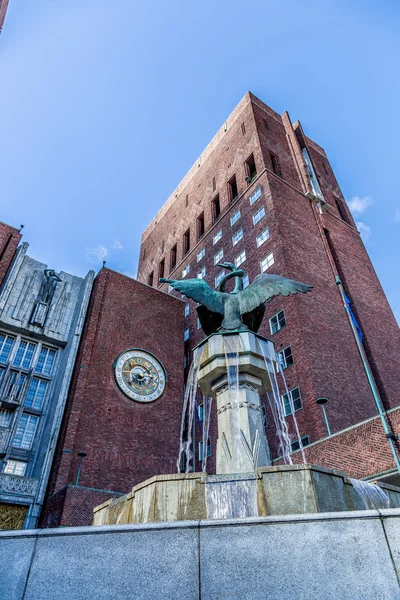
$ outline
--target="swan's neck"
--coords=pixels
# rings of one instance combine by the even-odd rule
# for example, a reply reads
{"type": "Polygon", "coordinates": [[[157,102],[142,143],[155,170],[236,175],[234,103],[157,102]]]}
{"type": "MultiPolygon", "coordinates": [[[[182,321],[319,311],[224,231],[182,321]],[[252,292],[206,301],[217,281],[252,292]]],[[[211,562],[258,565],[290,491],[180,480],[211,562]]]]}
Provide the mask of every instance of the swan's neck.
{"type": "Polygon", "coordinates": [[[232,278],[236,278],[235,287],[232,293],[237,293],[243,289],[243,285],[242,278],[243,276],[241,271],[232,271],[224,276],[221,281],[219,287],[219,292],[225,292],[225,288],[227,281],[231,279],[232,278]]]}

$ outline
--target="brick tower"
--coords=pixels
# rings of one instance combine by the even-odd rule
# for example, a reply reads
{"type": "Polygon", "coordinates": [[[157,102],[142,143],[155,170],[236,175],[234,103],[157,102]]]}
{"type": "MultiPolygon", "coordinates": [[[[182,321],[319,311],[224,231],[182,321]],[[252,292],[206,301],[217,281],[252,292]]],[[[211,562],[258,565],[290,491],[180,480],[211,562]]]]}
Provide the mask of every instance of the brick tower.
{"type": "Polygon", "coordinates": [[[0,0],[0,35],[4,24],[7,8],[8,8],[9,0],[0,0]]]}
{"type": "MultiPolygon", "coordinates": [[[[229,260],[247,271],[250,283],[259,272],[274,273],[314,285],[312,293],[284,298],[278,295],[268,303],[261,333],[274,341],[284,367],[308,461],[345,470],[356,478],[380,474],[396,481],[395,456],[399,449],[394,436],[400,420],[400,344],[399,329],[337,182],[324,150],[304,134],[299,121],[292,125],[288,113],[279,115],[248,92],[143,233],[138,274],[138,280],[176,295],[158,282],[159,278],[203,277],[214,288],[224,273],[216,263],[229,260]],[[323,407],[315,401],[322,398],[329,400],[323,407]],[[379,403],[383,414],[377,417],[379,403]]],[[[185,366],[189,364],[191,350],[204,336],[198,325],[195,304],[188,300],[185,312],[185,366]]],[[[270,418],[267,411],[267,432],[273,459],[279,460],[270,418]]],[[[289,431],[294,434],[293,422],[288,397],[284,395],[289,431]]],[[[211,427],[211,455],[208,471],[212,473],[216,431],[211,427]]],[[[198,454],[193,468],[199,469],[198,454]]]]}

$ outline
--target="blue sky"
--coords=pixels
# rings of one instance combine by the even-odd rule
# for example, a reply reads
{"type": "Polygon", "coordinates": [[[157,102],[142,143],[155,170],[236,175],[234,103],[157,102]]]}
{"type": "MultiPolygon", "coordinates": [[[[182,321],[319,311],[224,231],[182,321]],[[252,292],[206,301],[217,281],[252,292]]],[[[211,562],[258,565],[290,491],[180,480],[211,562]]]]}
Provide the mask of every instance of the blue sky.
{"type": "Polygon", "coordinates": [[[350,201],[370,255],[396,315],[400,320],[400,202],[398,188],[399,159],[400,53],[400,4],[394,1],[320,0],[255,0],[249,3],[230,0],[191,2],[180,0],[147,0],[146,4],[128,0],[38,0],[27,2],[11,0],[0,43],[0,141],[1,203],[0,219],[14,225],[25,224],[24,239],[30,243],[30,254],[56,268],[79,274],[100,266],[103,255],[110,267],[132,275],[136,270],[141,233],[248,89],[278,112],[288,110],[293,121],[299,119],[307,133],[326,149],[346,199],[350,201]]]}

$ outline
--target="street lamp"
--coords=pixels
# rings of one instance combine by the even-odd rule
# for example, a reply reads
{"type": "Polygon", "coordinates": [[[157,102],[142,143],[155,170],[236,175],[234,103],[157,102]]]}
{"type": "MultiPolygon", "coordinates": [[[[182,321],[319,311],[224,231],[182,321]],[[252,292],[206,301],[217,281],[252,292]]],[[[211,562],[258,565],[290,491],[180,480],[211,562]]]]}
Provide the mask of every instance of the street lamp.
{"type": "Polygon", "coordinates": [[[81,471],[81,467],[83,458],[87,456],[87,452],[83,451],[82,451],[77,454],[80,458],[78,468],[75,484],[77,487],[79,483],[79,481],[81,471]]]}
{"type": "Polygon", "coordinates": [[[324,397],[321,397],[316,399],[316,404],[320,405],[322,408],[323,413],[327,429],[328,432],[328,436],[331,436],[331,432],[327,416],[325,408],[325,404],[329,403],[328,402],[328,398],[324,397]]]}

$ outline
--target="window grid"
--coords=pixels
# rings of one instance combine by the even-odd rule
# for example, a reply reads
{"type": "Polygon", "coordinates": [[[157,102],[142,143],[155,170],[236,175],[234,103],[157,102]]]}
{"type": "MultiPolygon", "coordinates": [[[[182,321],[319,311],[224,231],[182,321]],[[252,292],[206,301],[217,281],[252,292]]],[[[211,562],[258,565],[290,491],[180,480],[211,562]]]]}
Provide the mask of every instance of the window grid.
{"type": "MultiPolygon", "coordinates": [[[[201,441],[199,442],[198,451],[199,459],[197,460],[202,461],[203,459],[203,442],[201,441]]],[[[207,440],[207,447],[206,451],[207,453],[207,457],[211,456],[211,440],[209,437],[207,440]]]]}
{"type": "Polygon", "coordinates": [[[52,370],[55,359],[56,351],[50,348],[46,347],[42,347],[40,351],[39,357],[35,368],[35,372],[44,374],[45,375],[50,375],[52,370]]]}
{"type": "Polygon", "coordinates": [[[187,304],[185,304],[184,314],[186,318],[189,314],[190,310],[190,306],[187,302],[187,304]]]}
{"type": "Polygon", "coordinates": [[[202,268],[197,274],[197,278],[202,279],[204,279],[206,275],[206,267],[202,267],[202,268]]]}
{"type": "Polygon", "coordinates": [[[246,259],[246,253],[244,249],[234,260],[235,266],[237,268],[241,266],[245,261],[246,259]]]}
{"type": "Polygon", "coordinates": [[[186,277],[186,276],[190,271],[190,264],[188,264],[182,271],[182,278],[186,277]]]}
{"type": "Polygon", "coordinates": [[[219,230],[213,237],[213,245],[215,245],[221,238],[222,240],[222,230],[219,230]]]}
{"type": "Polygon", "coordinates": [[[0,362],[4,363],[8,362],[9,357],[15,341],[15,337],[3,334],[0,334],[0,362]]]}
{"type": "Polygon", "coordinates": [[[266,229],[259,234],[256,238],[256,243],[258,249],[264,242],[268,240],[270,236],[268,227],[266,229]]]}
{"type": "Polygon", "coordinates": [[[31,365],[35,349],[36,349],[36,344],[23,340],[21,340],[18,347],[16,354],[14,358],[13,365],[16,366],[21,367],[25,369],[29,369],[31,365]]]}
{"type": "Polygon", "coordinates": [[[248,287],[249,283],[249,276],[247,273],[243,278],[243,287],[244,289],[248,287]]]}
{"type": "Polygon", "coordinates": [[[242,238],[243,240],[243,230],[241,227],[232,237],[232,243],[234,247],[242,238]]]}
{"type": "Polygon", "coordinates": [[[190,335],[190,330],[188,327],[186,330],[185,328],[184,335],[184,341],[187,341],[189,339],[190,335]]]}
{"type": "Polygon", "coordinates": [[[13,442],[13,446],[19,448],[28,450],[31,449],[39,421],[39,417],[22,413],[18,425],[17,430],[15,434],[13,442]]]}
{"type": "Polygon", "coordinates": [[[282,395],[282,399],[284,404],[284,412],[286,417],[292,414],[292,408],[291,403],[295,412],[296,412],[302,408],[302,402],[299,388],[295,387],[282,395]]]}
{"type": "Polygon", "coordinates": [[[36,378],[33,378],[30,383],[24,404],[27,407],[33,408],[40,411],[43,405],[48,383],[47,381],[36,378]]]}
{"type": "Polygon", "coordinates": [[[221,271],[215,278],[215,287],[218,287],[222,280],[225,275],[225,271],[221,271]]]}
{"type": "Polygon", "coordinates": [[[218,251],[217,254],[214,255],[214,265],[217,265],[223,258],[224,254],[223,249],[222,249],[218,251]]]}
{"type": "Polygon", "coordinates": [[[253,216],[253,225],[256,225],[265,215],[265,207],[261,207],[253,216]]]}
{"type": "Polygon", "coordinates": [[[286,320],[285,315],[283,310],[281,310],[272,317],[269,319],[271,335],[277,332],[281,329],[286,325],[286,320]]]}
{"type": "Polygon", "coordinates": [[[0,409],[0,427],[9,427],[11,422],[12,415],[12,411],[5,409],[0,409]]]}
{"type": "MultiPolygon", "coordinates": [[[[300,444],[298,439],[297,439],[292,442],[291,443],[291,451],[293,452],[300,449],[300,444]]],[[[308,435],[303,435],[305,436],[301,436],[301,440],[302,444],[303,447],[307,446],[310,444],[310,440],[308,435]]]]}
{"type": "Polygon", "coordinates": [[[24,476],[26,471],[27,463],[22,461],[12,460],[8,459],[5,464],[3,471],[5,473],[22,476],[24,476]]]}
{"type": "Polygon", "coordinates": [[[10,371],[6,385],[5,392],[7,397],[13,396],[18,397],[24,384],[28,377],[26,374],[15,371],[10,371]]]}
{"type": "Polygon", "coordinates": [[[252,205],[260,198],[262,194],[261,187],[259,187],[249,196],[249,201],[251,206],[252,205]]]}
{"type": "Polygon", "coordinates": [[[274,261],[273,252],[270,252],[261,262],[260,264],[261,268],[261,272],[264,272],[274,264],[274,261]]]}
{"type": "Polygon", "coordinates": [[[205,248],[201,249],[197,254],[197,262],[199,262],[205,255],[205,248]]]}
{"type": "Polygon", "coordinates": [[[294,364],[294,363],[291,346],[289,346],[278,352],[278,359],[281,367],[284,369],[294,364]]]}
{"type": "Polygon", "coordinates": [[[240,210],[239,210],[235,212],[234,215],[231,216],[230,221],[231,226],[232,226],[240,219],[241,215],[241,214],[240,210]]]}

